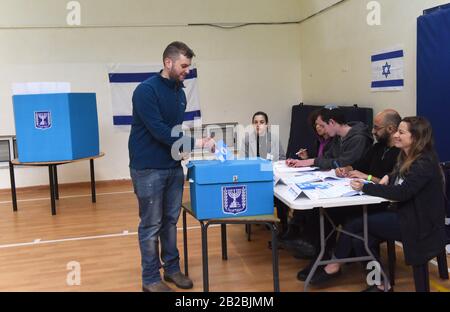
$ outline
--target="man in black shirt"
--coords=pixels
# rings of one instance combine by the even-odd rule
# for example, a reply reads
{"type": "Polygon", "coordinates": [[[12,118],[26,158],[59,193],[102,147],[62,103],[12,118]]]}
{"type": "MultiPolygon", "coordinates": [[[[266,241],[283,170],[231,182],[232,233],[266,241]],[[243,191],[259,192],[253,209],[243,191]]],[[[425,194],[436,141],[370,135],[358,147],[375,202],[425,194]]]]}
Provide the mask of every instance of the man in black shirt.
{"type": "Polygon", "coordinates": [[[364,157],[353,166],[349,166],[344,168],[340,168],[336,169],[336,175],[342,177],[359,178],[377,183],[387,174],[391,172],[396,163],[399,152],[399,149],[394,146],[393,136],[396,132],[401,119],[400,115],[395,110],[387,109],[376,115],[373,125],[372,133],[377,142],[367,151],[364,157]]]}

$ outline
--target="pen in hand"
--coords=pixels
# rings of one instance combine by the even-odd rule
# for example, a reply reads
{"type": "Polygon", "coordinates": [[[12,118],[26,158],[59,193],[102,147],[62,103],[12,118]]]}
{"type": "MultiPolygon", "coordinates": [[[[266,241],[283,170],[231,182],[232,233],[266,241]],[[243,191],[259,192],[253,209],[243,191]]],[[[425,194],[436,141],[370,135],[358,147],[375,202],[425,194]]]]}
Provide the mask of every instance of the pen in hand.
{"type": "Polygon", "coordinates": [[[336,169],[341,168],[341,167],[337,161],[335,159],[332,163],[335,170],[336,169]]]}
{"type": "Polygon", "coordinates": [[[306,148],[303,148],[299,150],[296,154],[296,156],[300,159],[305,160],[309,158],[309,156],[306,148]]]}
{"type": "Polygon", "coordinates": [[[303,153],[307,151],[307,149],[301,149],[295,154],[298,156],[303,153]]]}

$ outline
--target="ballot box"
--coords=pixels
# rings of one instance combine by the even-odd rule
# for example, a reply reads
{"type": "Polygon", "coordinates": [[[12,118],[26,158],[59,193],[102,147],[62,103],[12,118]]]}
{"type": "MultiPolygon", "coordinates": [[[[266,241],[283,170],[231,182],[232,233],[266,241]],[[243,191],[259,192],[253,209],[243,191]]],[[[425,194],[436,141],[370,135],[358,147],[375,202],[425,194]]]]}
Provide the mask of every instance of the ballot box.
{"type": "Polygon", "coordinates": [[[264,215],[273,215],[274,211],[273,194],[273,172],[271,162],[263,159],[253,159],[251,160],[228,160],[224,162],[218,161],[191,161],[188,165],[188,179],[190,183],[190,193],[192,210],[197,219],[201,220],[264,215]]]}
{"type": "Polygon", "coordinates": [[[14,95],[13,100],[18,156],[20,162],[42,162],[71,160],[95,156],[99,154],[99,138],[96,99],[95,93],[61,93],[59,94],[48,94],[14,95]]]}

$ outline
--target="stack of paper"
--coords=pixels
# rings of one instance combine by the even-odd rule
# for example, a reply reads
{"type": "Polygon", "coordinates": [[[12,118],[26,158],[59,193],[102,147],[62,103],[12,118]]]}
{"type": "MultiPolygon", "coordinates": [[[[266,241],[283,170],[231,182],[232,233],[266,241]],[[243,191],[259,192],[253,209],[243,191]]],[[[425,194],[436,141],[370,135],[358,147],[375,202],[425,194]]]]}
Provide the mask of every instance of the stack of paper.
{"type": "Polygon", "coordinates": [[[362,195],[363,193],[359,191],[355,191],[350,185],[351,179],[341,179],[333,181],[328,181],[304,183],[299,183],[290,185],[289,189],[289,193],[292,200],[296,199],[303,194],[307,196],[308,198],[317,200],[318,199],[326,199],[333,198],[346,197],[358,195],[362,195]]]}
{"type": "Polygon", "coordinates": [[[306,172],[310,172],[318,169],[320,168],[314,167],[302,167],[298,168],[288,167],[285,162],[286,161],[278,161],[273,164],[273,167],[274,171],[281,174],[286,173],[306,172]]]}

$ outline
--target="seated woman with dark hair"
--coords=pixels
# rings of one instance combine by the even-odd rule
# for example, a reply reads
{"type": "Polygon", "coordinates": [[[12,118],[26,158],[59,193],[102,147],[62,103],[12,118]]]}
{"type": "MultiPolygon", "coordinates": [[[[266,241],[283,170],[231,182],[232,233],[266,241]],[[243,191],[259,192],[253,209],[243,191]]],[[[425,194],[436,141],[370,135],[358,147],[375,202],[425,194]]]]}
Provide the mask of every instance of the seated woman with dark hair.
{"type": "MultiPolygon", "coordinates": [[[[351,184],[355,190],[362,191],[366,194],[385,198],[395,202],[395,209],[372,214],[368,216],[369,246],[372,252],[379,258],[378,247],[380,242],[387,240],[393,240],[402,241],[406,263],[412,266],[416,283],[416,291],[429,291],[428,268],[428,261],[444,251],[446,240],[443,177],[433,145],[432,127],[428,121],[421,117],[409,117],[402,120],[398,130],[394,137],[395,146],[401,149],[397,164],[392,174],[386,176],[377,184],[368,184],[360,180],[354,180],[351,184]]],[[[339,274],[341,265],[337,263],[327,265],[314,276],[310,284],[317,285],[339,274]]],[[[351,253],[354,238],[342,233],[339,238],[335,252],[335,257],[339,259],[348,257],[351,253]]],[[[361,235],[363,228],[363,218],[356,218],[345,225],[343,230],[361,235]]],[[[383,286],[371,286],[366,291],[383,291],[383,286]]]]}
{"type": "Polygon", "coordinates": [[[252,120],[253,130],[245,133],[245,143],[244,145],[246,158],[253,157],[260,157],[265,159],[277,161],[286,159],[285,153],[282,147],[278,133],[272,133],[268,115],[264,112],[259,111],[253,115],[252,120]]]}
{"type": "Polygon", "coordinates": [[[305,149],[300,149],[297,154],[298,158],[303,160],[311,158],[319,157],[323,157],[327,153],[330,148],[331,144],[329,144],[332,140],[326,132],[324,127],[316,122],[320,110],[317,110],[312,112],[308,119],[311,125],[316,136],[316,145],[314,151],[309,151],[305,149]]]}
{"type": "MultiPolygon", "coordinates": [[[[253,114],[252,121],[253,128],[251,132],[245,134],[245,140],[244,144],[245,154],[245,158],[254,157],[259,157],[273,161],[284,160],[286,159],[284,151],[277,133],[272,133],[268,116],[265,112],[260,111],[253,114]]],[[[275,197],[274,198],[274,204],[277,209],[277,215],[280,220],[280,227],[279,232],[281,237],[287,229],[289,208],[275,197]]]]}

